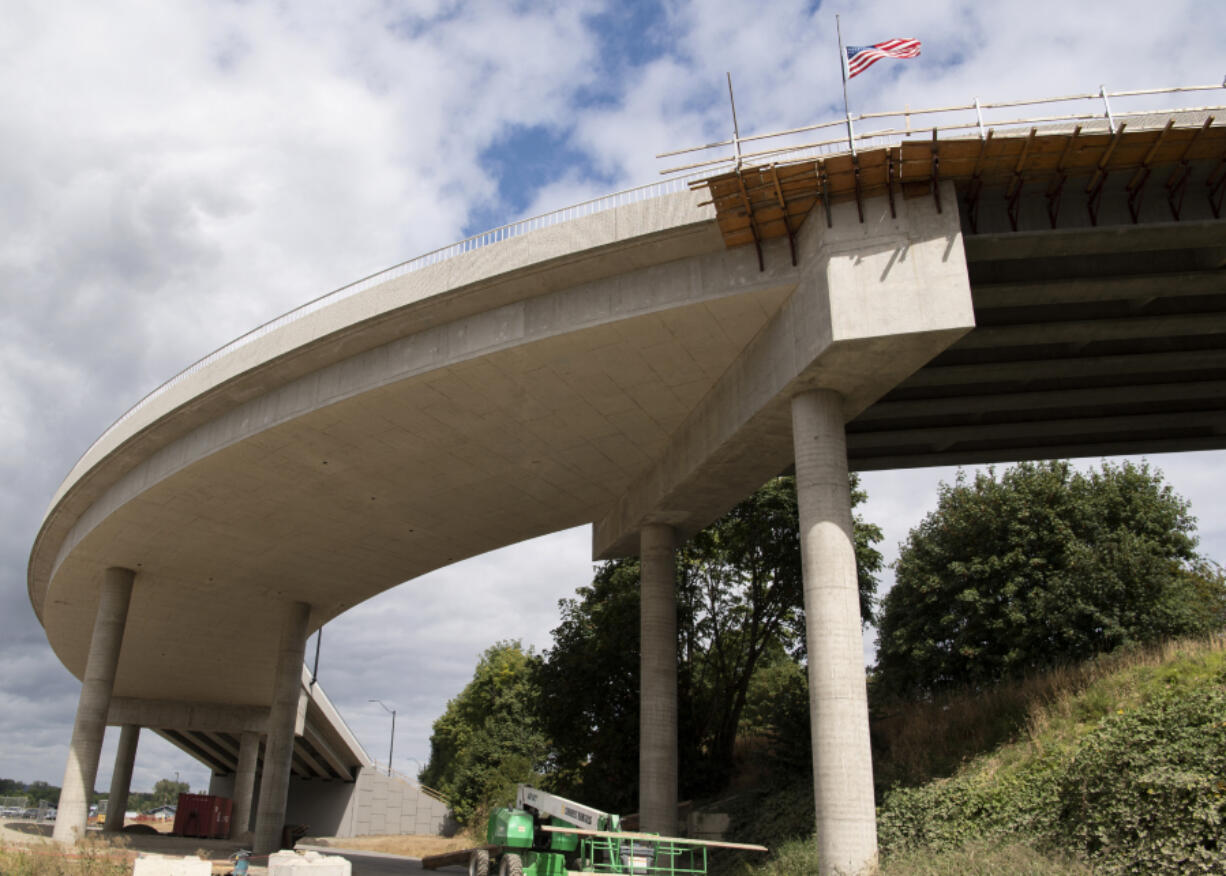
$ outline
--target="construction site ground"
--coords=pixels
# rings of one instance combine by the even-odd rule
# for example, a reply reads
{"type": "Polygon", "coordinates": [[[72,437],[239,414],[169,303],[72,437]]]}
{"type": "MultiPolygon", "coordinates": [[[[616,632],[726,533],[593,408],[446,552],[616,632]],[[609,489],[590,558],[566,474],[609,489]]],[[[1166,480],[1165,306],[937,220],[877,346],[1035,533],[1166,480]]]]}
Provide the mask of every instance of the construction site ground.
{"type": "MultiPolygon", "coordinates": [[[[196,855],[212,861],[214,874],[228,874],[233,866],[230,856],[244,846],[229,840],[212,840],[174,836],[169,833],[171,825],[152,825],[160,831],[156,834],[124,834],[120,836],[105,834],[99,829],[90,828],[86,840],[97,845],[100,852],[103,847],[134,858],[142,852],[176,856],[196,855]]],[[[326,854],[328,849],[347,850],[395,855],[419,859],[428,856],[470,847],[476,844],[472,837],[457,836],[452,838],[434,836],[386,835],[358,837],[304,837],[296,846],[300,849],[315,849],[326,854]]],[[[51,840],[52,825],[20,821],[0,821],[0,845],[24,846],[50,853],[60,853],[51,840]]],[[[250,868],[251,876],[260,876],[267,872],[257,859],[250,868]]]]}
{"type": "MultiPolygon", "coordinates": [[[[210,860],[214,874],[229,873],[234,866],[230,856],[244,846],[228,840],[216,840],[174,836],[169,834],[170,825],[166,824],[163,831],[153,834],[105,834],[99,829],[91,828],[87,831],[86,842],[99,854],[126,855],[133,859],[142,852],[174,856],[197,856],[210,860]]],[[[65,853],[51,840],[52,825],[20,821],[0,822],[0,845],[29,847],[30,852],[52,854],[65,853]]],[[[253,865],[249,872],[254,876],[267,873],[266,867],[253,865]]]]}
{"type": "Polygon", "coordinates": [[[469,836],[458,835],[451,838],[436,836],[404,835],[371,836],[338,838],[332,837],[305,837],[298,843],[298,847],[332,848],[385,853],[417,858],[468,848],[480,845],[482,841],[469,836]]]}

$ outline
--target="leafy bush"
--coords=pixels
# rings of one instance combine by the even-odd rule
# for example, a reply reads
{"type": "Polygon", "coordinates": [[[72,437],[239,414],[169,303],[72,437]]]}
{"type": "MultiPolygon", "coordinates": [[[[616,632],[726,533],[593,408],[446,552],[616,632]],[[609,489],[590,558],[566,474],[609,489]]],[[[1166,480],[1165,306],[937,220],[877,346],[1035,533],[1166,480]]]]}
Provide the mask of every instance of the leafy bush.
{"type": "Polygon", "coordinates": [[[1174,687],[1141,707],[1109,716],[1086,738],[1061,779],[1058,790],[1060,805],[1056,837],[1067,846],[1084,849],[1102,872],[1132,874],[1226,873],[1226,691],[1220,685],[1191,693],[1174,687]]]}
{"type": "Polygon", "coordinates": [[[749,872],[759,876],[814,876],[819,873],[819,858],[816,846],[812,836],[804,839],[791,840],[774,849],[770,859],[756,867],[746,867],[742,872],[749,872]]]}
{"type": "Polygon", "coordinates": [[[914,788],[900,788],[888,793],[878,815],[879,844],[884,852],[903,852],[918,848],[940,851],[958,849],[966,844],[1022,835],[1041,838],[1051,831],[1057,809],[1056,783],[1064,768],[1068,755],[1061,749],[1056,748],[1009,766],[992,764],[983,769],[961,772],[954,777],[914,788]]]}

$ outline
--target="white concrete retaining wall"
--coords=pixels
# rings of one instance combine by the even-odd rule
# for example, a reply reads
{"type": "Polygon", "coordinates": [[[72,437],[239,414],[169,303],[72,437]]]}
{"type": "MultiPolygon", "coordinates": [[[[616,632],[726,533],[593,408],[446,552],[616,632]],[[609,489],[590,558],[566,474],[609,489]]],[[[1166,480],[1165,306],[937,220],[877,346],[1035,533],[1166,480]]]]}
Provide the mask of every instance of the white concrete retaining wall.
{"type": "Polygon", "coordinates": [[[447,805],[427,795],[411,784],[395,776],[389,777],[371,768],[362,768],[356,782],[291,779],[286,823],[306,825],[313,836],[357,836],[393,834],[443,835],[453,828],[447,805]]]}

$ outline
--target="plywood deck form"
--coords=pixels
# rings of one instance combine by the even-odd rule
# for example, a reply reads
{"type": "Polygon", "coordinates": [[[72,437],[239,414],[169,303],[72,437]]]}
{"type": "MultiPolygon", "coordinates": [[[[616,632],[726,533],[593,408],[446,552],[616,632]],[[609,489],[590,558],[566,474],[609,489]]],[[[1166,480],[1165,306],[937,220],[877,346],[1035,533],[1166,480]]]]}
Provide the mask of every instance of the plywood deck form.
{"type": "MultiPolygon", "coordinates": [[[[1036,183],[1055,188],[1063,178],[1090,177],[1089,188],[1100,183],[1101,172],[1111,176],[1127,170],[1132,187],[1146,184],[1150,170],[1166,169],[1169,177],[1186,161],[1219,161],[1209,181],[1226,174],[1226,126],[1214,125],[1212,116],[1204,125],[1153,129],[1084,133],[1079,128],[1055,133],[1022,132],[954,140],[912,139],[898,145],[860,151],[856,158],[849,154],[740,168],[691,183],[692,187],[708,189],[727,248],[792,234],[824,203],[842,203],[862,199],[889,194],[904,197],[932,196],[934,179],[955,181],[961,197],[980,188],[1007,188],[1036,183]]],[[[1151,186],[1171,184],[1166,175],[1147,182],[1151,186]]]]}

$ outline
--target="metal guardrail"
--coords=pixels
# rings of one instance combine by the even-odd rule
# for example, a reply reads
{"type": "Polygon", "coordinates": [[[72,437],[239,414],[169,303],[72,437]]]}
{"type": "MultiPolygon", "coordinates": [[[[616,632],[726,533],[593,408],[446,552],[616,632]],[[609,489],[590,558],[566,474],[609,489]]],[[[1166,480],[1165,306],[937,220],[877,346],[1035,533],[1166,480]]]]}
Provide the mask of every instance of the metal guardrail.
{"type": "Polygon", "coordinates": [[[74,467],[140,409],[194,373],[254,341],[309,314],[389,280],[528,233],[629,204],[688,190],[690,180],[710,175],[723,165],[737,166],[743,160],[797,160],[819,154],[892,144],[912,135],[931,132],[976,130],[983,137],[988,129],[1084,120],[1106,120],[1113,132],[1118,119],[1161,112],[1215,111],[1226,107],[1192,107],[1114,112],[1109,100],[1168,94],[1212,91],[1226,89],[1226,79],[1222,84],[1158,89],[1091,93],[1060,97],[990,103],[974,102],[968,105],[852,115],[848,118],[776,132],[740,137],[660,154],[666,157],[734,145],[739,153],[741,144],[788,137],[846,125],[849,136],[808,143],[779,145],[758,151],[692,163],[660,172],[673,175],[665,181],[642,185],[495,228],[409,260],[334,290],[258,327],[210,353],[151,391],[113,422],[81,456],[74,467]],[[1086,100],[1102,102],[1103,111],[1054,115],[1012,120],[985,120],[983,112],[1086,100]],[[974,119],[913,129],[911,118],[974,111],[974,119]],[[904,126],[858,134],[853,133],[854,122],[891,118],[904,119],[904,126]]]}
{"type": "Polygon", "coordinates": [[[830,121],[786,130],[733,138],[657,154],[658,159],[732,146],[732,154],[676,166],[660,171],[663,175],[683,173],[691,176],[698,172],[708,175],[743,165],[802,160],[825,154],[855,152],[860,148],[896,145],[908,137],[946,132],[975,132],[981,139],[988,137],[988,131],[1041,125],[1101,122],[1112,133],[1127,119],[1157,114],[1219,111],[1226,110],[1226,106],[1194,106],[1133,109],[1124,111],[1112,107],[1111,100],[1127,101],[1164,95],[1184,94],[1226,90],[1226,79],[1220,84],[1109,92],[1102,86],[1098,92],[1052,97],[996,102],[981,102],[976,97],[971,104],[857,114],[830,121]],[[1076,102],[1088,103],[1089,107],[1079,112],[1048,112],[1034,116],[996,118],[994,114],[1022,107],[1054,107],[1076,102]],[[777,142],[812,132],[845,127],[847,132],[837,137],[809,142],[777,142]],[[855,123],[886,119],[901,120],[902,124],[862,133],[855,133],[855,123]],[[776,141],[776,145],[750,152],[743,152],[743,144],[776,141]],[[936,123],[916,127],[912,121],[936,116],[936,123]]]}

